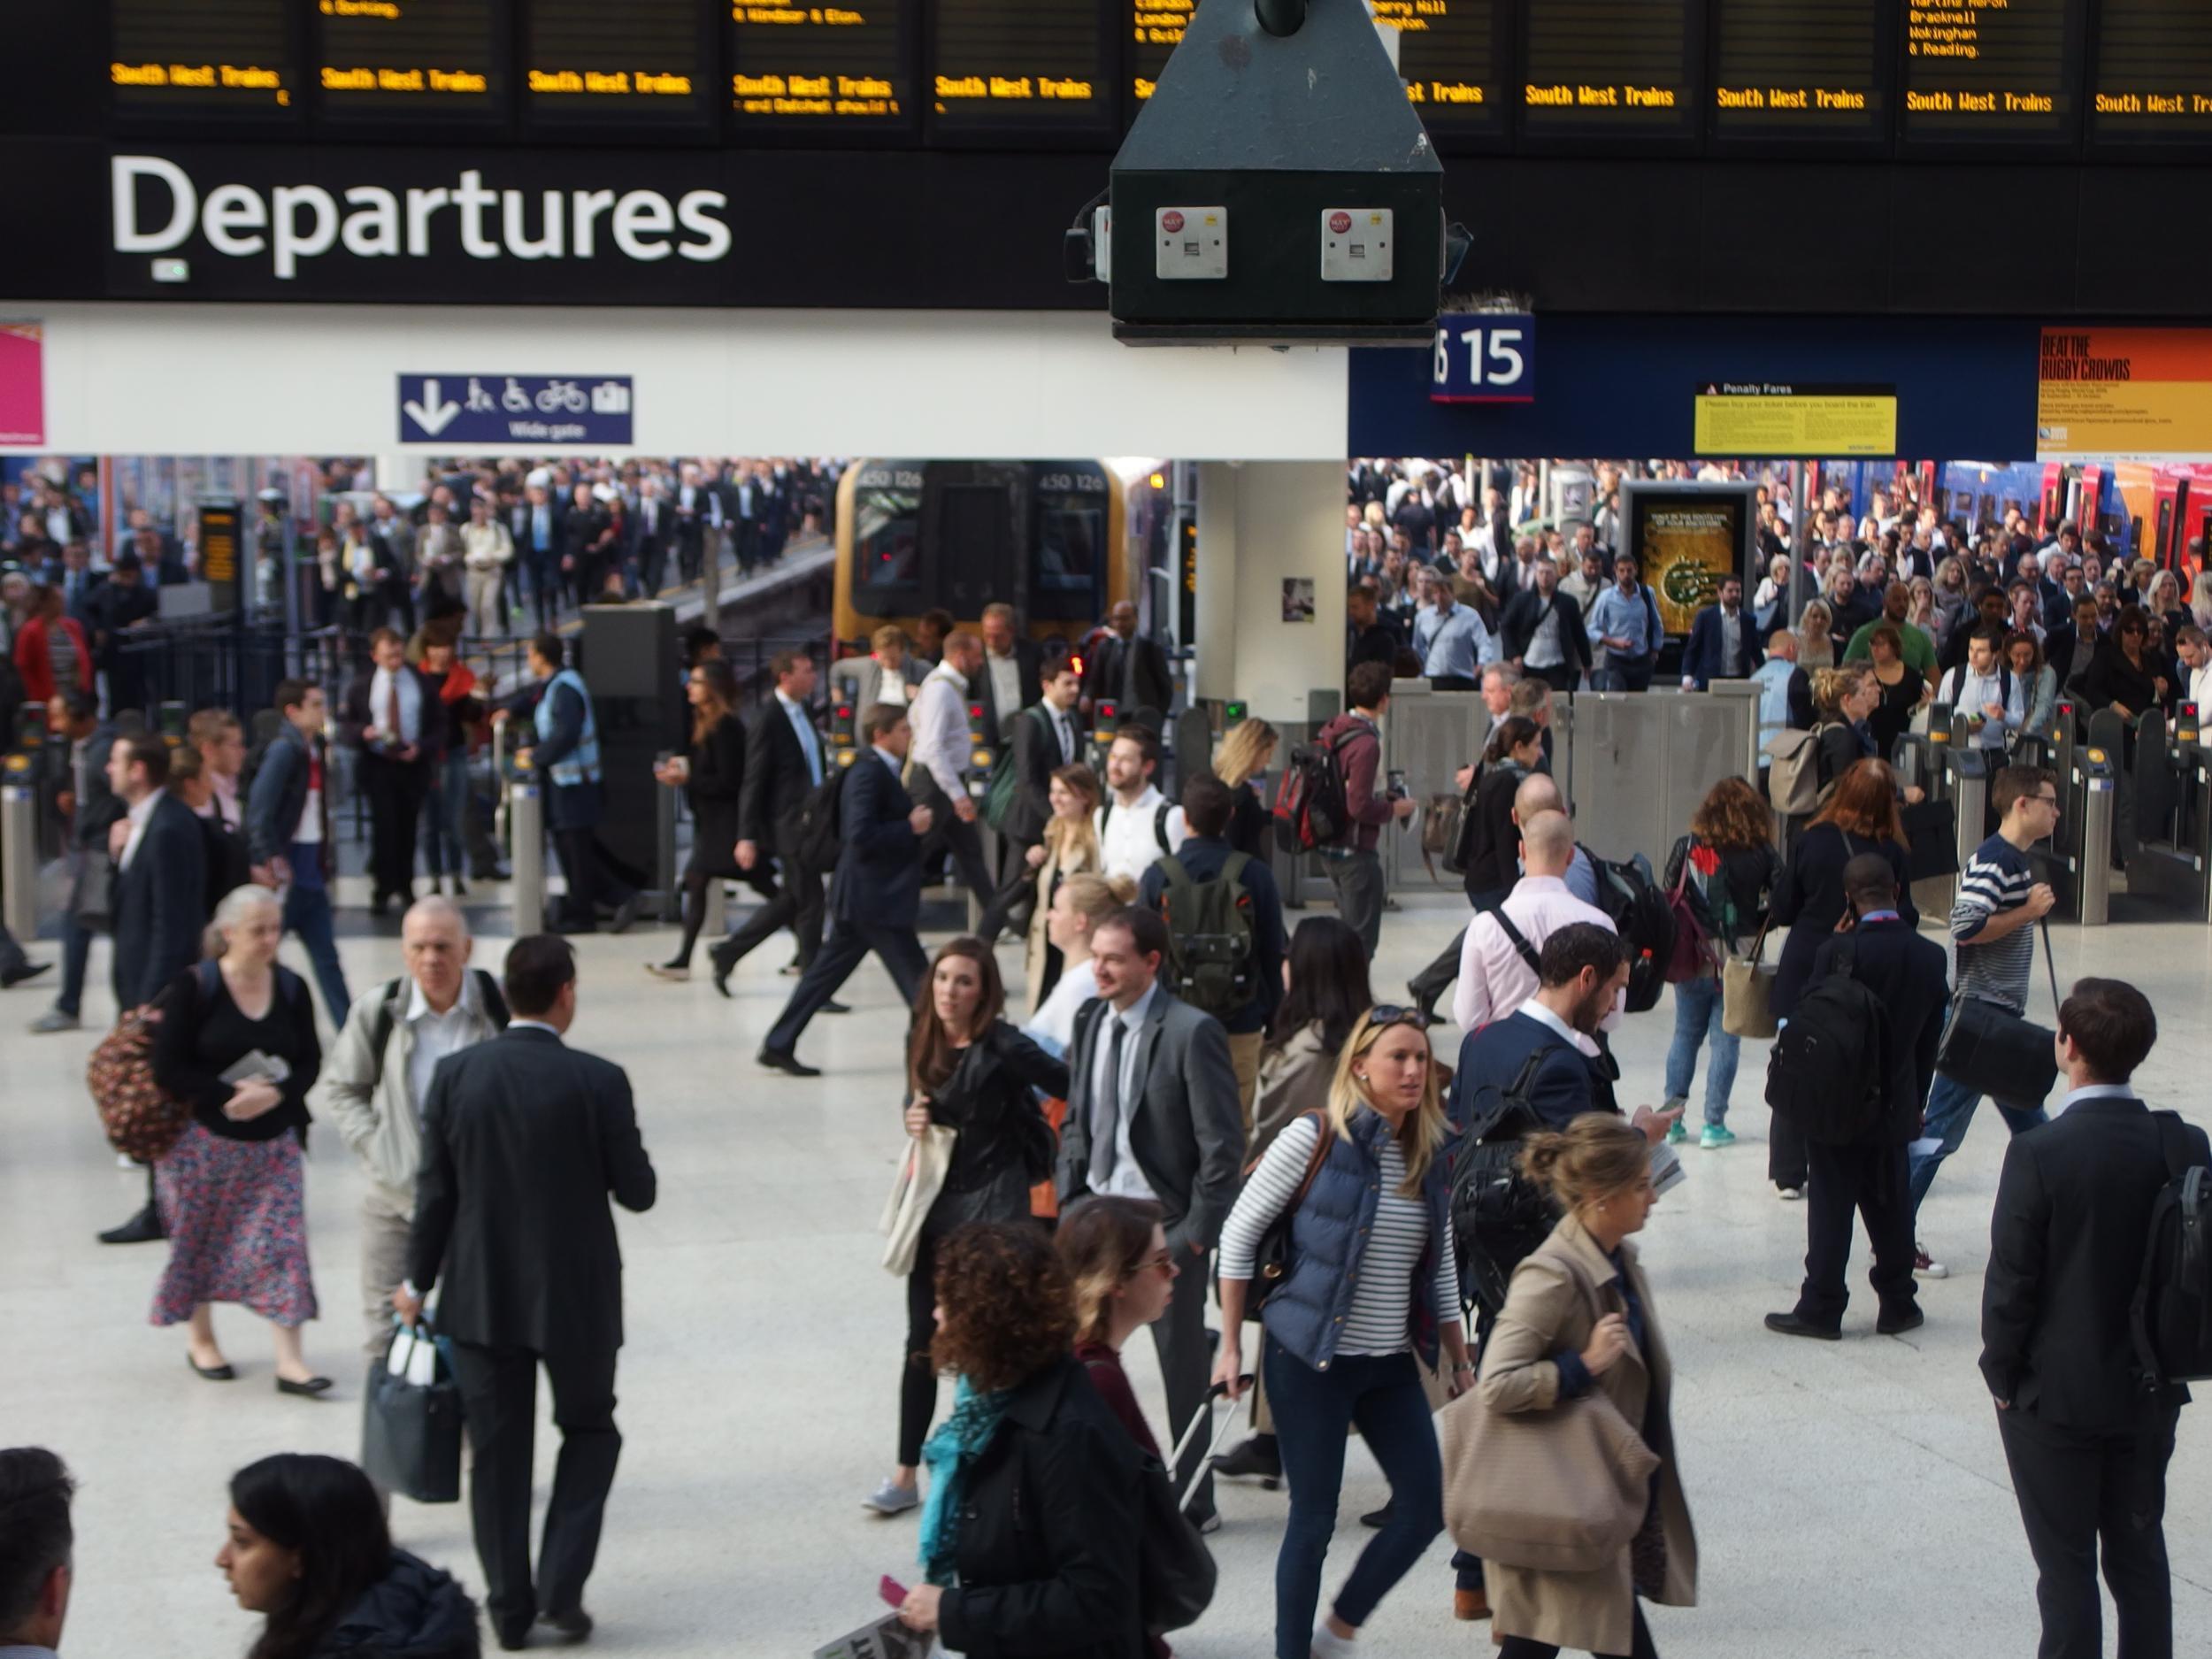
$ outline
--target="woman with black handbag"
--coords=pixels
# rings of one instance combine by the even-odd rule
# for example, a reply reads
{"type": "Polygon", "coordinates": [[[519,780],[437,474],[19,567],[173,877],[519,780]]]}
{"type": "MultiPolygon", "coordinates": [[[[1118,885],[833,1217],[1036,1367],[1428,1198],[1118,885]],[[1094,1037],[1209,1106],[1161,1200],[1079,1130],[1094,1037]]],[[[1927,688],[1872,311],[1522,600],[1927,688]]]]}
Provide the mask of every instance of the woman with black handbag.
{"type": "Polygon", "coordinates": [[[1543,764],[1542,731],[1529,717],[1511,714],[1496,724],[1486,743],[1463,833],[1461,856],[1465,869],[1464,884],[1471,902],[1478,912],[1494,909],[1503,902],[1517,879],[1518,833],[1512,818],[1514,795],[1521,781],[1543,764]]]}
{"type": "Polygon", "coordinates": [[[1076,1322],[1070,1279],[1046,1233],[1028,1223],[983,1223],[959,1228],[939,1250],[933,1297],[942,1314],[929,1360],[959,1377],[954,1410],[926,1447],[933,1480],[918,1550],[927,1581],[910,1590],[898,1613],[908,1628],[937,1633],[950,1651],[1014,1659],[1138,1659],[1144,1655],[1141,1456],[1071,1350],[1076,1322]]]}
{"type": "Polygon", "coordinates": [[[740,692],[734,672],[723,660],[708,659],[691,669],[685,690],[692,715],[684,753],[655,767],[655,779],[665,787],[683,788],[695,819],[691,851],[682,879],[685,897],[682,937],[677,952],[668,962],[646,964],[648,972],[663,979],[680,981],[689,978],[691,955],[704,922],[707,887],[711,881],[743,878],[771,900],[776,888],[762,872],[743,872],[736,862],[735,848],[740,838],[739,807],[746,761],[746,733],[735,709],[740,692]]]}
{"type": "Polygon", "coordinates": [[[908,1331],[901,1376],[898,1453],[895,1472],[863,1502],[864,1508],[887,1517],[918,1506],[918,1465],[938,1395],[938,1377],[929,1354],[937,1331],[935,1276],[938,1245],[956,1228],[973,1222],[1025,1222],[1031,1216],[1030,1187],[1051,1172],[1055,1135],[1038,1106],[1037,1094],[1065,1099],[1070,1085],[1068,1068],[1003,1019],[1004,994],[993,953],[979,938],[963,935],[944,945],[933,961],[927,991],[916,1006],[909,1041],[906,1130],[918,1138],[933,1124],[954,1129],[956,1138],[943,1186],[923,1222],[907,1291],[908,1331]]]}
{"type": "Polygon", "coordinates": [[[1233,1400],[1243,1391],[1242,1329],[1248,1294],[1261,1287],[1266,1383],[1292,1499],[1276,1571],[1276,1659],[1347,1659],[1361,1626],[1441,1530],[1440,1463],[1421,1370],[1445,1356],[1447,1391],[1459,1394],[1472,1379],[1448,1214],[1447,1122],[1423,1015],[1413,1010],[1379,1006],[1356,1024],[1339,1058],[1326,1112],[1300,1116],[1279,1133],[1247,1182],[1222,1232],[1218,1284],[1223,1328],[1214,1379],[1233,1400]],[[1336,1524],[1348,1430],[1356,1425],[1391,1483],[1389,1517],[1367,1545],[1324,1618],[1316,1623],[1324,1562],[1336,1524]],[[1255,1275],[1278,1250],[1286,1271],[1274,1280],[1255,1275]]]}

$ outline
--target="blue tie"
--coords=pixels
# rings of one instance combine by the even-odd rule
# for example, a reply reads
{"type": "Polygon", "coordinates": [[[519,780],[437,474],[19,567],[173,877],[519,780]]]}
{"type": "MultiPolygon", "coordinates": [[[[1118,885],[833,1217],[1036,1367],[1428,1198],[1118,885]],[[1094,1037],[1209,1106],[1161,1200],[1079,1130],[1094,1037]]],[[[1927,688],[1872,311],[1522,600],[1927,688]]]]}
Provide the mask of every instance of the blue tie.
{"type": "Polygon", "coordinates": [[[788,711],[792,721],[799,735],[807,761],[812,784],[818,786],[824,779],[817,737],[803,711],[795,709],[788,711]]]}

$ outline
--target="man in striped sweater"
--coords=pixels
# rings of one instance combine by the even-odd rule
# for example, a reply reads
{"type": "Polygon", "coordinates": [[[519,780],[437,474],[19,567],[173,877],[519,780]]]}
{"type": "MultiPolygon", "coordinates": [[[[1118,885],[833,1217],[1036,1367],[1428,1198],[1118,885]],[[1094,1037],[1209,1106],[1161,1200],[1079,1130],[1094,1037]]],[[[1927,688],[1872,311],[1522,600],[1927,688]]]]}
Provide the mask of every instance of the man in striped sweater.
{"type": "MultiPolygon", "coordinates": [[[[2036,881],[2026,849],[2052,833],[2059,821],[2060,798],[2057,774],[2042,767],[2008,766],[1996,773],[1991,796],[2001,820],[1999,830],[1975,851],[1960,877],[1949,923],[1955,954],[1954,1000],[1974,997],[1996,1003],[2016,1015],[2025,1014],[2033,958],[2035,924],[2053,908],[2055,895],[2049,885],[2036,881]]],[[[1915,1216],[1941,1162],[1962,1144],[1981,1096],[1939,1071],[1928,1094],[1922,1140],[1914,1143],[1909,1155],[1910,1198],[1915,1216]]],[[[2014,1135],[2047,1121],[2040,1102],[1997,1102],[1998,1109],[2014,1135]]],[[[1948,1271],[1916,1243],[1916,1274],[1943,1279],[1948,1271]]]]}

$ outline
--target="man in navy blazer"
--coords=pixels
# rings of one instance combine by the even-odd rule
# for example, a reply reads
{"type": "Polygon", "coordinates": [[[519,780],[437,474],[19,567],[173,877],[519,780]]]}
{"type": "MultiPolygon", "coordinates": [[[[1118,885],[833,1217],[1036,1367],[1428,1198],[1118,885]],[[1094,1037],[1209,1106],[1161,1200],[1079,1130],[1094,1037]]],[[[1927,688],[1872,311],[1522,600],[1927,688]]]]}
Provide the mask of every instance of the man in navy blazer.
{"type": "Polygon", "coordinates": [[[2155,1656],[2175,1653],[2170,1575],[2162,1525],[2167,1470],[2185,1386],[2143,1374],[2131,1335],[2131,1302],[2140,1275],[2154,1202],[2176,1172],[2212,1161],[2204,1132],[2169,1114],[2153,1115],[2129,1080],[2156,1042],[2156,1017],[2142,992],[2118,979],[2082,979],[2060,1007],[2055,1047],[2069,1091],[2050,1123],[2015,1138],[2007,1148],[1995,1200],[1983,1303],[1981,1368],[1992,1394],[2028,1543],[2038,1565],[2043,1655],[2101,1653],[2098,1558],[2117,1608],[2120,1652],[2155,1656]]]}
{"type": "Polygon", "coordinates": [[[1854,931],[1823,941],[1814,959],[1808,987],[1825,978],[1847,949],[1852,977],[1872,991],[1887,1013],[1883,1050],[1884,1110],[1876,1124],[1855,1141],[1841,1144],[1808,1139],[1806,1273],[1795,1309],[1767,1316],[1766,1326],[1783,1334],[1837,1340],[1848,1297],[1847,1279],[1855,1210],[1864,1220],[1875,1261],[1870,1280],[1878,1300],[1877,1334],[1897,1335],[1924,1324],[1913,1279],[1915,1248],[1906,1148],[1919,1136],[1949,996],[1945,950],[1902,918],[1897,903],[1897,875],[1883,855],[1869,851],[1850,859],[1842,871],[1843,888],[1855,922],[1854,931]]]}
{"type": "Polygon", "coordinates": [[[1706,691],[1713,679],[1747,679],[1764,661],[1756,627],[1743,609],[1743,584],[1740,578],[1731,573],[1721,580],[1717,603],[1701,609],[1695,614],[1682,662],[1682,688],[1706,691]]]}
{"type": "Polygon", "coordinates": [[[828,903],[834,930],[806,971],[756,1057],[761,1065],[801,1077],[819,1076],[819,1070],[798,1062],[794,1046],[810,1018],[830,1001],[870,950],[878,955],[910,1005],[921,995],[929,968],[917,933],[922,883],[920,846],[933,820],[930,808],[915,805],[900,779],[912,736],[905,710],[879,703],[866,711],[864,728],[870,747],[856,757],[841,787],[838,813],[841,846],[828,903]]]}

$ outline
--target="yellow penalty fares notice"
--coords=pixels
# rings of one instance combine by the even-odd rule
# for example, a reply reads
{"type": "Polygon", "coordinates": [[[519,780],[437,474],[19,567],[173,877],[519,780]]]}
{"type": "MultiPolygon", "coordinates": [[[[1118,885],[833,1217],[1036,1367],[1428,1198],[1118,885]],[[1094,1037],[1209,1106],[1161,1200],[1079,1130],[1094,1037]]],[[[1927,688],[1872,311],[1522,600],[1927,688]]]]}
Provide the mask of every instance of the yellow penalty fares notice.
{"type": "Polygon", "coordinates": [[[1708,380],[1696,388],[1694,449],[1696,454],[1733,457],[1799,455],[1891,457],[1896,454],[1896,397],[1893,387],[1708,380]]]}

